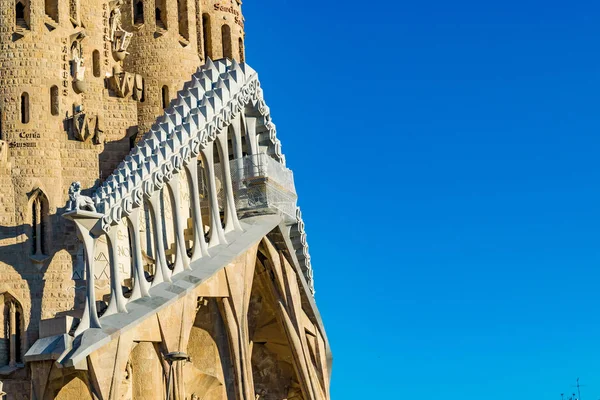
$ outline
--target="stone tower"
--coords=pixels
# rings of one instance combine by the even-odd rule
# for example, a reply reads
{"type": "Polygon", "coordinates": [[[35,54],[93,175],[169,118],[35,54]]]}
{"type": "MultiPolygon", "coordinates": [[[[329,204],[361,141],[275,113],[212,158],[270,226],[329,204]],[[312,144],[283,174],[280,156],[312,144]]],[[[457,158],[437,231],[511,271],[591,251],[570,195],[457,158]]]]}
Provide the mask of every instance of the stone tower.
{"type": "Polygon", "coordinates": [[[244,62],[244,21],[239,0],[0,0],[0,328],[0,380],[8,399],[162,399],[167,391],[177,399],[209,398],[213,400],[269,398],[328,399],[331,354],[315,303],[310,256],[291,172],[288,168],[255,71],[244,62]]]}

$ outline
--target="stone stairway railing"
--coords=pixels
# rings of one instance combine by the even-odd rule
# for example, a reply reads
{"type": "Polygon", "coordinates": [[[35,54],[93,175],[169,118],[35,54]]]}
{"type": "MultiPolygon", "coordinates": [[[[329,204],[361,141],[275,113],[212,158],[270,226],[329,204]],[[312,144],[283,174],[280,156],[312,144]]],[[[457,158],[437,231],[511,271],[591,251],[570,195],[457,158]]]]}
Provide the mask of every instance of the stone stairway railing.
{"type": "MultiPolygon", "coordinates": [[[[287,168],[269,111],[264,101],[256,72],[247,65],[228,60],[208,61],[192,77],[149,131],[113,173],[104,182],[88,202],[75,200],[75,209],[64,216],[75,222],[85,250],[87,284],[85,310],[75,336],[90,328],[102,328],[95,289],[95,261],[98,245],[107,246],[110,289],[108,304],[101,318],[128,312],[127,304],[151,295],[150,290],[164,282],[170,282],[197,261],[210,256],[225,244],[229,233],[243,231],[238,214],[241,183],[258,176],[252,167],[240,170],[237,166],[244,165],[245,160],[262,160],[271,166],[271,172],[262,172],[265,183],[292,175],[287,168]],[[207,185],[208,215],[202,215],[200,183],[207,185]],[[117,258],[125,251],[118,245],[123,243],[123,235],[128,236],[129,258],[117,258]],[[129,297],[125,296],[123,288],[124,277],[130,282],[129,297]],[[154,276],[148,277],[148,262],[153,263],[154,276]],[[190,193],[186,204],[180,193],[190,193]],[[121,266],[123,259],[132,265],[121,266]],[[143,236],[141,232],[152,232],[149,236],[143,236]],[[125,226],[126,234],[119,228],[125,226]]],[[[267,203],[260,212],[287,215],[291,242],[306,279],[312,290],[312,275],[303,224],[299,212],[294,216],[296,196],[292,185],[282,183],[276,187],[283,187],[285,207],[268,206],[282,201],[267,203]]]]}

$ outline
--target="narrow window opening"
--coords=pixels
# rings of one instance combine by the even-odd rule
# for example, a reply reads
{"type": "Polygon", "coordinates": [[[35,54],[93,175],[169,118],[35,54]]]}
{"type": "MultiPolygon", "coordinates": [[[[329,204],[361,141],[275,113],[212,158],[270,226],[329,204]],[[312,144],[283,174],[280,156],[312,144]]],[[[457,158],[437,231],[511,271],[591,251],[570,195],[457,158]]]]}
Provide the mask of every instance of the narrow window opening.
{"type": "Polygon", "coordinates": [[[211,27],[210,16],[207,14],[203,14],[202,19],[203,31],[204,53],[204,59],[212,58],[212,46],[211,31],[211,27]]]}
{"type": "Polygon", "coordinates": [[[167,28],[166,8],[164,2],[164,0],[155,0],[155,19],[157,27],[157,28],[166,30],[167,28]]]}
{"type": "Polygon", "coordinates": [[[32,214],[31,218],[32,228],[31,234],[32,242],[32,249],[31,253],[33,257],[41,258],[45,255],[47,250],[46,235],[46,223],[48,212],[48,202],[43,192],[38,189],[36,194],[35,194],[31,203],[31,210],[32,214]]]}
{"type": "Polygon", "coordinates": [[[29,101],[29,96],[26,92],[21,95],[21,121],[24,125],[28,123],[30,118],[29,101]]]}
{"type": "Polygon", "coordinates": [[[50,92],[50,101],[51,113],[54,117],[59,115],[59,91],[58,86],[55,85],[51,87],[50,92]]]}
{"type": "Polygon", "coordinates": [[[229,59],[233,58],[232,44],[231,35],[231,28],[227,24],[223,25],[221,29],[222,37],[223,57],[225,58],[229,58],[229,59]]]}
{"type": "Polygon", "coordinates": [[[45,0],[45,14],[53,20],[58,23],[59,19],[58,14],[58,0],[45,0]]]}
{"type": "Polygon", "coordinates": [[[2,351],[0,355],[0,367],[10,366],[15,367],[23,362],[23,353],[22,349],[23,341],[23,322],[22,324],[23,312],[20,303],[12,296],[8,293],[4,293],[0,295],[1,309],[0,317],[3,328],[0,340],[2,344],[2,351]]]}
{"type": "Polygon", "coordinates": [[[184,39],[189,40],[188,14],[188,6],[187,4],[188,0],[177,0],[178,13],[179,29],[179,33],[184,39]]]}
{"type": "Polygon", "coordinates": [[[16,28],[19,29],[19,28],[24,29],[28,29],[28,27],[26,15],[26,10],[25,6],[22,1],[17,1],[15,8],[16,24],[16,28]]]}
{"type": "Polygon", "coordinates": [[[101,73],[100,52],[98,50],[94,50],[92,56],[93,69],[93,73],[94,77],[101,77],[101,73]]]}
{"type": "Polygon", "coordinates": [[[239,38],[238,42],[239,52],[239,61],[241,62],[245,62],[245,58],[244,43],[242,38],[239,38]]]}
{"type": "Polygon", "coordinates": [[[167,85],[164,85],[162,88],[162,108],[165,109],[168,107],[170,99],[169,94],[169,89],[167,85]]]}
{"type": "Polygon", "coordinates": [[[134,6],[134,24],[138,25],[144,23],[144,5],[142,0],[136,0],[134,6]]]}

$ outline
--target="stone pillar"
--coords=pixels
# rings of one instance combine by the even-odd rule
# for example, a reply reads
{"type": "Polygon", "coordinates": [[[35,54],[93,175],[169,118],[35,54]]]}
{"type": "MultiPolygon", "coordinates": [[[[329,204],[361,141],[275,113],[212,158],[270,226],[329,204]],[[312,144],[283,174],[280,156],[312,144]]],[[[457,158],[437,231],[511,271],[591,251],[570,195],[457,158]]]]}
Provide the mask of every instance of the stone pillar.
{"type": "Polygon", "coordinates": [[[35,256],[42,256],[42,226],[41,222],[42,214],[42,205],[39,197],[34,200],[34,207],[33,207],[35,215],[32,217],[35,222],[35,227],[34,225],[35,233],[35,256]]]}
{"type": "Polygon", "coordinates": [[[192,160],[190,163],[185,166],[190,176],[190,195],[193,205],[192,205],[194,225],[194,241],[193,252],[191,262],[193,262],[204,256],[209,256],[207,243],[205,242],[204,229],[202,218],[199,194],[198,163],[196,156],[192,160]]]}
{"type": "Polygon", "coordinates": [[[9,302],[9,333],[10,353],[9,366],[15,367],[17,362],[16,358],[17,348],[18,343],[17,342],[16,319],[16,305],[14,301],[9,302]]]}
{"type": "Polygon", "coordinates": [[[204,157],[207,179],[208,177],[209,192],[210,226],[211,224],[210,232],[209,248],[220,244],[227,244],[224,231],[221,224],[217,193],[215,177],[214,154],[214,146],[211,142],[207,148],[202,150],[204,157]]]}

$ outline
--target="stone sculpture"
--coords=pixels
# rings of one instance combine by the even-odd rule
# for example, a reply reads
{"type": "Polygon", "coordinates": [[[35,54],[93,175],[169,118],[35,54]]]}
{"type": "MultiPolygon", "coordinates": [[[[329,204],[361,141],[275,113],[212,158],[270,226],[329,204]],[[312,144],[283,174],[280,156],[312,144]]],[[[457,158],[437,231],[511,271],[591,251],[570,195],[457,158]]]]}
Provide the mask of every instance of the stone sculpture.
{"type": "Polygon", "coordinates": [[[73,182],[69,189],[69,202],[67,207],[67,211],[77,211],[82,210],[87,211],[96,212],[96,208],[94,202],[90,197],[81,195],[81,182],[73,182]]]}
{"type": "Polygon", "coordinates": [[[131,41],[132,33],[125,30],[122,26],[122,17],[120,7],[124,4],[122,0],[117,0],[110,3],[111,8],[110,21],[110,36],[109,40],[113,43],[113,52],[124,54],[126,51],[131,41]]]}

